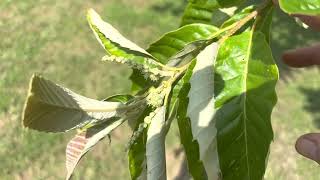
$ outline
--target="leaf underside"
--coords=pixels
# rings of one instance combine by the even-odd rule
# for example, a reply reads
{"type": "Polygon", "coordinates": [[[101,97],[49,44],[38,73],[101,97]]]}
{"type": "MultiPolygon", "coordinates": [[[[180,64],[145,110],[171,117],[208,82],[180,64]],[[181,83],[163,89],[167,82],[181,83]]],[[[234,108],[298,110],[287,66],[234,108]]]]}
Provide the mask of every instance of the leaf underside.
{"type": "Polygon", "coordinates": [[[166,108],[167,107],[163,106],[156,109],[154,118],[152,120],[147,133],[146,150],[147,172],[147,179],[150,180],[165,180],[166,178],[166,166],[165,145],[165,137],[166,133],[165,128],[165,120],[166,108]]]}
{"type": "Polygon", "coordinates": [[[193,138],[191,126],[190,118],[187,117],[188,97],[188,93],[190,89],[190,85],[189,81],[190,79],[196,62],[194,60],[186,72],[183,78],[179,82],[177,86],[175,87],[174,91],[177,91],[178,95],[179,104],[177,116],[178,128],[179,128],[180,140],[185,150],[188,167],[189,172],[195,180],[203,180],[208,179],[205,169],[201,160],[200,161],[199,145],[197,141],[193,138]]]}
{"type": "Polygon", "coordinates": [[[208,46],[197,56],[197,60],[191,77],[190,82],[191,87],[188,95],[189,101],[187,111],[187,115],[190,119],[193,137],[199,143],[200,159],[203,163],[207,173],[209,180],[214,180],[219,178],[219,164],[217,150],[216,139],[216,135],[217,131],[215,127],[214,114],[215,114],[214,105],[214,72],[213,65],[215,61],[218,51],[218,43],[213,43],[208,46]]]}
{"type": "Polygon", "coordinates": [[[90,123],[98,123],[103,122],[113,117],[120,117],[121,112],[116,110],[124,105],[118,102],[103,102],[88,98],[75,93],[68,89],[60,86],[50,81],[45,79],[40,76],[34,75],[31,80],[30,85],[29,94],[25,106],[23,116],[23,126],[40,131],[51,132],[64,132],[71,129],[82,127],[90,123]]]}
{"type": "Polygon", "coordinates": [[[95,145],[106,136],[114,129],[120,125],[124,122],[124,119],[115,119],[113,122],[101,124],[101,125],[90,128],[85,131],[78,134],[68,142],[66,149],[66,163],[67,175],[66,179],[70,179],[72,176],[74,169],[75,171],[76,166],[82,157],[95,145]]]}

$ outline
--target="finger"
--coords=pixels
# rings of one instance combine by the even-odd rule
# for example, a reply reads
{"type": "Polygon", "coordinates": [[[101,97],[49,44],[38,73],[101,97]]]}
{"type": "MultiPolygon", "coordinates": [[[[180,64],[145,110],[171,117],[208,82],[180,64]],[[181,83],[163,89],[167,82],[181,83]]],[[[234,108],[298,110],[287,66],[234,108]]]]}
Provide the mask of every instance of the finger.
{"type": "Polygon", "coordinates": [[[300,48],[295,50],[291,50],[284,53],[282,57],[283,61],[290,66],[295,67],[306,67],[314,65],[320,65],[320,44],[318,44],[313,46],[305,48],[300,48]]]}
{"type": "Polygon", "coordinates": [[[293,16],[297,17],[311,28],[315,30],[320,31],[320,17],[318,16],[313,16],[299,15],[295,15],[293,16]]]}
{"type": "Polygon", "coordinates": [[[295,146],[298,153],[310,159],[315,161],[320,164],[320,133],[312,133],[301,136],[299,139],[298,139],[295,146]]]}

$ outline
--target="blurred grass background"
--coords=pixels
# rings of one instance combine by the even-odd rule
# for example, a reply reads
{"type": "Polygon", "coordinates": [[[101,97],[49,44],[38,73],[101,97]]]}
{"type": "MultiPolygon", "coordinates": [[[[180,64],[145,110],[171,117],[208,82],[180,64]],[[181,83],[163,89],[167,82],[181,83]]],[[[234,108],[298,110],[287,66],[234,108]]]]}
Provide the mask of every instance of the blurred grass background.
{"type": "MultiPolygon", "coordinates": [[[[130,71],[126,66],[103,62],[99,61],[104,54],[103,50],[95,39],[86,22],[85,15],[86,9],[90,7],[95,9],[108,21],[116,27],[131,40],[144,47],[156,39],[165,32],[177,28],[185,1],[155,0],[151,1],[143,0],[114,0],[102,1],[94,0],[90,1],[62,0],[51,1],[47,0],[1,0],[0,5],[0,179],[64,179],[65,172],[64,159],[64,150],[68,139],[73,134],[48,134],[22,129],[20,115],[26,95],[29,79],[33,73],[38,73],[83,95],[94,98],[101,99],[113,94],[129,92],[130,84],[128,78],[130,71]]],[[[300,135],[307,132],[318,131],[320,126],[320,90],[319,73],[316,68],[301,70],[292,70],[283,65],[280,60],[281,54],[284,50],[303,46],[314,43],[320,38],[318,33],[298,27],[293,19],[277,10],[272,30],[272,46],[275,57],[281,69],[281,79],[277,88],[279,101],[274,111],[272,119],[275,133],[275,140],[272,145],[266,177],[267,180],[297,180],[301,179],[316,180],[320,179],[319,167],[314,163],[303,158],[296,153],[294,149],[295,139],[300,135]]],[[[105,140],[83,159],[76,171],[74,179],[129,179],[125,146],[131,131],[125,126],[112,134],[112,141],[111,145],[105,140]]],[[[180,145],[177,141],[171,140],[169,148],[180,145]]],[[[171,171],[177,171],[178,167],[169,164],[171,171]]],[[[176,137],[177,133],[172,131],[171,136],[176,137]]]]}

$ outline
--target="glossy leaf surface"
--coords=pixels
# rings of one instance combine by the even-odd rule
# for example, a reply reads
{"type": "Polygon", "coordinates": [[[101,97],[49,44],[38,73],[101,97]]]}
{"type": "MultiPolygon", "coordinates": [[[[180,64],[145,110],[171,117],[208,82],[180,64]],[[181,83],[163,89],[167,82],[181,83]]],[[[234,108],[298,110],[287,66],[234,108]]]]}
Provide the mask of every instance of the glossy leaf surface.
{"type": "Polygon", "coordinates": [[[215,71],[222,79],[215,79],[216,111],[215,118],[217,122],[218,136],[218,150],[220,166],[224,180],[245,179],[263,179],[270,144],[273,138],[270,116],[277,99],[275,91],[275,85],[278,79],[278,71],[272,56],[271,50],[263,34],[252,30],[228,39],[221,45],[215,67],[215,71]]]}
{"type": "Polygon", "coordinates": [[[188,44],[195,41],[207,39],[208,37],[218,30],[219,29],[211,25],[201,24],[191,24],[182,27],[178,29],[167,33],[163,35],[160,39],[155,42],[151,44],[147,51],[155,57],[161,62],[165,65],[168,61],[168,59],[180,51],[188,44]]]}
{"type": "Polygon", "coordinates": [[[320,0],[279,0],[279,3],[282,10],[290,14],[294,14],[311,15],[320,15],[320,0]]]}
{"type": "Polygon", "coordinates": [[[189,24],[196,23],[211,24],[212,20],[212,15],[213,11],[218,9],[219,7],[219,5],[216,0],[189,0],[189,1],[183,15],[181,25],[182,26],[189,24]]]}

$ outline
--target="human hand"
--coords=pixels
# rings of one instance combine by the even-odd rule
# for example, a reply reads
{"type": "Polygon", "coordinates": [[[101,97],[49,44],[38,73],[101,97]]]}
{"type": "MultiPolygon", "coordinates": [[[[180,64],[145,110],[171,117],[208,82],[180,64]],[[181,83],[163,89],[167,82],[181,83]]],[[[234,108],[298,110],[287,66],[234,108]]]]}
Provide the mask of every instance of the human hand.
{"type": "MultiPolygon", "coordinates": [[[[316,65],[320,65],[320,44],[318,44],[313,46],[309,47],[292,50],[285,52],[282,57],[283,61],[289,66],[298,68],[301,67],[306,67],[316,65]]],[[[320,164],[320,133],[311,133],[300,136],[297,141],[295,145],[297,152],[306,157],[315,161],[320,164]]],[[[292,15],[299,18],[306,24],[309,25],[312,29],[320,31],[320,17],[313,16],[297,15],[292,15]]],[[[278,4],[278,0],[273,0],[274,4],[278,4]]]]}
{"type": "MultiPolygon", "coordinates": [[[[292,67],[306,67],[314,65],[320,65],[320,44],[318,44],[313,46],[294,50],[291,50],[284,53],[282,58],[285,63],[292,67]]],[[[296,141],[296,145],[295,145],[297,152],[304,156],[317,162],[320,164],[320,133],[309,133],[311,134],[306,134],[302,136],[296,141]]]]}

